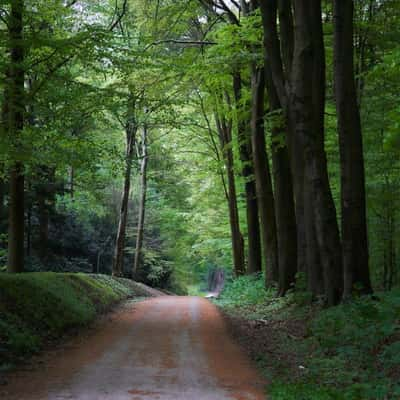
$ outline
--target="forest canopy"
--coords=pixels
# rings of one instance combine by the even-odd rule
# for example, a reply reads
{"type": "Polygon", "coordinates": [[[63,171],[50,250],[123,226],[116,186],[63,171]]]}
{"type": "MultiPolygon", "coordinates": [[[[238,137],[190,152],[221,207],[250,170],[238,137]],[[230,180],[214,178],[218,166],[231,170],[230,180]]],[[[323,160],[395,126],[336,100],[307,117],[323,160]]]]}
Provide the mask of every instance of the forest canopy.
{"type": "Polygon", "coordinates": [[[37,271],[65,271],[94,272],[128,277],[183,294],[214,270],[222,267],[229,276],[264,273],[266,288],[274,287],[280,297],[297,288],[332,306],[349,297],[399,285],[400,112],[400,3],[395,0],[276,1],[168,0],[57,0],[53,1],[3,0],[0,9],[0,100],[1,104],[0,191],[1,268],[10,272],[37,271]]]}

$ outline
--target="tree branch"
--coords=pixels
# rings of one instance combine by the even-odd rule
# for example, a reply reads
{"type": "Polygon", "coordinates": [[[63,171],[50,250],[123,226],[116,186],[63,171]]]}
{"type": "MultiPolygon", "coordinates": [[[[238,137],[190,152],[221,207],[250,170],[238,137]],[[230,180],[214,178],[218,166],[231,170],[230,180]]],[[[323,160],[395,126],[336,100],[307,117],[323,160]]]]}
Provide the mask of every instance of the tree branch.
{"type": "MultiPolygon", "coordinates": [[[[120,23],[122,19],[126,13],[127,12],[128,0],[124,0],[124,1],[121,12],[120,11],[119,15],[117,10],[116,12],[118,15],[116,20],[112,23],[109,29],[111,31],[113,31],[120,23]]],[[[118,8],[118,4],[117,7],[115,8],[118,8]]]]}
{"type": "Polygon", "coordinates": [[[159,45],[165,43],[184,44],[197,46],[210,45],[215,45],[218,43],[211,41],[200,41],[182,40],[170,39],[166,39],[164,40],[160,40],[152,43],[145,48],[145,50],[153,46],[159,45]]]}

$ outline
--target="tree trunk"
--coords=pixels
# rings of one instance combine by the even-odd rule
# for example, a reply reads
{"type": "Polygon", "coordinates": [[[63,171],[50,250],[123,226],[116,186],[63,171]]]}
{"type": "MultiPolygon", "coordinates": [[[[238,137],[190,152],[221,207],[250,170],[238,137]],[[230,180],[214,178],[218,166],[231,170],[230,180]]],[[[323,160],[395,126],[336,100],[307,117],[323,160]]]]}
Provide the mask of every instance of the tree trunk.
{"type": "MultiPolygon", "coordinates": [[[[311,22],[310,23],[313,51],[312,71],[312,95],[313,117],[313,129],[315,148],[315,156],[321,172],[321,185],[326,193],[327,203],[331,203],[335,214],[335,224],[336,222],[336,212],[331,195],[327,171],[327,162],[325,152],[324,112],[325,110],[326,73],[325,52],[323,36],[321,13],[321,4],[320,0],[311,0],[312,2],[310,13],[311,22]]],[[[318,205],[314,196],[316,190],[305,190],[305,218],[306,222],[307,250],[308,289],[312,294],[314,298],[324,293],[323,262],[319,246],[315,211],[318,205]]]]}
{"type": "Polygon", "coordinates": [[[340,301],[343,286],[342,277],[342,271],[341,248],[334,204],[329,185],[326,158],[324,148],[323,131],[325,80],[324,51],[322,35],[322,26],[320,0],[295,0],[295,47],[291,101],[292,117],[295,135],[301,139],[304,145],[305,163],[305,194],[309,190],[313,197],[313,203],[317,237],[324,274],[324,291],[328,305],[336,304],[340,301]]]}
{"type": "MultiPolygon", "coordinates": [[[[290,79],[292,67],[293,58],[294,50],[294,29],[292,7],[292,0],[278,0],[278,7],[279,23],[281,39],[281,43],[282,63],[284,71],[285,80],[288,82],[290,79]]],[[[276,10],[273,14],[276,15],[276,10]]]]}
{"type": "Polygon", "coordinates": [[[324,282],[322,262],[317,237],[315,210],[315,200],[313,190],[305,190],[304,195],[304,215],[306,239],[307,246],[306,247],[306,262],[307,290],[311,293],[313,301],[319,296],[324,294],[324,282]]]}
{"type": "Polygon", "coordinates": [[[137,127],[134,115],[135,115],[135,102],[130,100],[128,107],[128,115],[129,115],[126,127],[126,161],[123,192],[122,197],[120,210],[119,223],[118,227],[115,247],[114,251],[112,273],[115,276],[123,276],[124,268],[124,255],[126,232],[128,213],[129,198],[131,182],[131,174],[137,127]]]}
{"type": "Polygon", "coordinates": [[[306,229],[304,194],[304,158],[301,150],[303,145],[300,138],[294,135],[294,128],[290,115],[291,111],[289,102],[291,81],[290,81],[293,57],[293,44],[294,38],[291,5],[291,0],[279,0],[279,10],[282,44],[279,40],[277,26],[278,0],[272,0],[267,2],[260,2],[260,6],[264,33],[265,64],[270,72],[272,83],[267,80],[270,99],[274,92],[277,96],[276,107],[282,107],[283,114],[286,124],[287,140],[287,144],[293,183],[293,189],[295,201],[295,207],[297,238],[297,272],[306,272],[307,260],[307,255],[310,250],[309,248],[307,252],[306,229]],[[281,49],[287,49],[284,53],[284,58],[282,61],[281,49]]]}
{"type": "Polygon", "coordinates": [[[139,209],[139,216],[138,220],[137,233],[135,253],[133,269],[132,277],[135,277],[143,261],[142,252],[143,247],[144,227],[145,214],[146,206],[147,184],[147,171],[148,159],[147,136],[148,132],[147,130],[147,126],[143,126],[142,142],[142,146],[140,178],[140,186],[139,209]]]}
{"type": "Polygon", "coordinates": [[[292,179],[287,143],[288,137],[287,132],[285,132],[284,123],[280,121],[275,121],[273,113],[278,112],[281,108],[280,102],[275,89],[268,61],[266,59],[266,83],[268,94],[270,110],[272,117],[272,156],[274,176],[276,216],[277,227],[279,260],[279,278],[278,295],[283,296],[287,291],[294,284],[297,270],[297,233],[295,209],[292,179]]]}
{"type": "MultiPolygon", "coordinates": [[[[23,66],[24,58],[23,29],[23,22],[24,0],[12,0],[9,21],[10,49],[10,67],[8,95],[9,96],[8,119],[8,134],[18,152],[19,138],[24,126],[24,108],[25,104],[24,93],[24,70],[23,66]]],[[[16,160],[14,164],[11,168],[10,177],[9,222],[8,267],[9,272],[17,273],[24,271],[24,167],[21,161],[16,160]]]]}
{"type": "Polygon", "coordinates": [[[253,152],[255,178],[257,193],[257,199],[259,212],[263,246],[266,265],[265,269],[266,287],[271,286],[274,282],[277,283],[279,278],[278,248],[274,196],[272,186],[272,182],[269,163],[266,146],[264,123],[265,77],[265,72],[264,68],[258,68],[253,64],[252,73],[252,107],[251,130],[251,136],[253,152]]]}
{"type": "Polygon", "coordinates": [[[234,269],[235,275],[238,276],[245,274],[244,241],[240,228],[239,215],[237,203],[236,184],[234,170],[234,159],[232,147],[232,121],[227,122],[224,117],[219,117],[216,113],[215,118],[220,140],[221,148],[226,168],[228,187],[227,196],[232,243],[232,249],[234,269]]]}
{"type": "Polygon", "coordinates": [[[242,164],[242,174],[245,181],[246,209],[248,233],[248,258],[247,273],[251,274],[261,272],[262,268],[262,262],[258,208],[254,175],[251,139],[248,125],[240,115],[242,96],[242,83],[240,73],[235,73],[233,79],[233,84],[237,114],[237,128],[239,147],[240,157],[242,164]]]}
{"type": "Polygon", "coordinates": [[[363,146],[360,117],[355,83],[353,53],[353,13],[354,5],[352,0],[334,0],[334,52],[335,58],[334,67],[336,104],[338,120],[339,144],[341,163],[341,193],[343,260],[344,268],[344,296],[351,296],[355,286],[359,286],[363,293],[371,293],[372,289],[370,280],[366,214],[365,181],[363,146]]]}

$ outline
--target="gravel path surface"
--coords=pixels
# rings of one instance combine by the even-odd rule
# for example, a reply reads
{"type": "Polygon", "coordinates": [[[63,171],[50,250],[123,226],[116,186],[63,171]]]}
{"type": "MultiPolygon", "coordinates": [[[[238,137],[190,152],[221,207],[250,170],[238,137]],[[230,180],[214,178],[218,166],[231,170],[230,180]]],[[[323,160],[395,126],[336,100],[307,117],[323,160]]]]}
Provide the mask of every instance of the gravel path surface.
{"type": "Polygon", "coordinates": [[[218,310],[208,301],[202,298],[165,296],[155,298],[139,303],[128,303],[106,318],[89,334],[78,337],[62,348],[56,350],[35,361],[33,369],[19,371],[10,377],[8,385],[0,389],[0,398],[6,400],[147,400],[258,400],[265,399],[264,391],[265,385],[241,348],[234,343],[218,310]]]}

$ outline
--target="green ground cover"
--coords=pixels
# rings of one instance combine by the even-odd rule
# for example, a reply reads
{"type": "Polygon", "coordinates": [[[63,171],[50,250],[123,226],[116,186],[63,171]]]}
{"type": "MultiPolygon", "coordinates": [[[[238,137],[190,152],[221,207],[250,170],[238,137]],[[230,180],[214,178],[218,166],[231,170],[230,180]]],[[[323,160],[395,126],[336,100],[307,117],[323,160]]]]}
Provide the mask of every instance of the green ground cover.
{"type": "Polygon", "coordinates": [[[0,273],[0,365],[2,369],[9,368],[15,362],[29,356],[38,351],[50,340],[56,340],[74,330],[86,326],[95,319],[98,314],[103,312],[119,302],[130,297],[145,295],[142,288],[137,287],[134,282],[123,279],[116,279],[109,276],[65,273],[30,273],[14,275],[4,273],[0,273]]]}
{"type": "Polygon", "coordinates": [[[329,400],[334,399],[357,400],[385,400],[400,399],[400,290],[382,293],[378,293],[373,297],[365,297],[327,309],[317,304],[309,305],[305,292],[294,292],[283,298],[274,298],[274,291],[268,291],[264,289],[262,278],[243,277],[227,284],[223,293],[217,303],[230,317],[235,333],[248,349],[252,357],[257,360],[261,370],[270,383],[268,391],[270,400],[329,400]]]}

